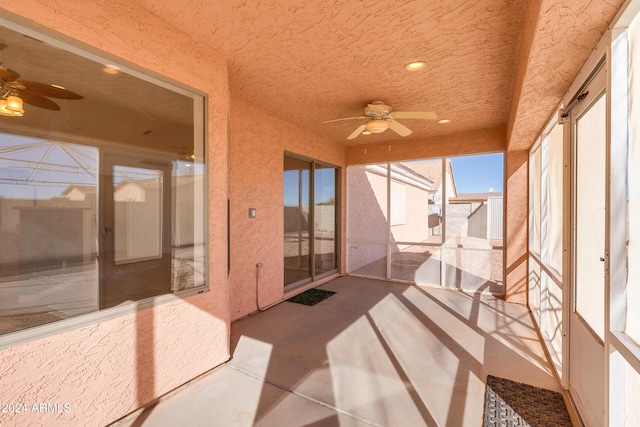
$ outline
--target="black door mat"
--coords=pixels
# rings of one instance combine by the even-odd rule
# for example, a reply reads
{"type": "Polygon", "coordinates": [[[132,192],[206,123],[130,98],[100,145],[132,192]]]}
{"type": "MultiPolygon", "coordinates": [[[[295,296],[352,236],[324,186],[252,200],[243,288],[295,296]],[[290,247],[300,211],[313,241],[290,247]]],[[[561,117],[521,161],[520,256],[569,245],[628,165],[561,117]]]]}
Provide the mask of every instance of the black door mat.
{"type": "Polygon", "coordinates": [[[336,293],[336,292],[313,288],[307,290],[286,300],[286,301],[312,306],[326,299],[336,293]]]}
{"type": "Polygon", "coordinates": [[[566,426],[572,426],[572,424],[561,393],[489,375],[487,379],[484,414],[484,427],[511,426],[528,426],[532,427],[541,426],[547,427],[566,426]]]}

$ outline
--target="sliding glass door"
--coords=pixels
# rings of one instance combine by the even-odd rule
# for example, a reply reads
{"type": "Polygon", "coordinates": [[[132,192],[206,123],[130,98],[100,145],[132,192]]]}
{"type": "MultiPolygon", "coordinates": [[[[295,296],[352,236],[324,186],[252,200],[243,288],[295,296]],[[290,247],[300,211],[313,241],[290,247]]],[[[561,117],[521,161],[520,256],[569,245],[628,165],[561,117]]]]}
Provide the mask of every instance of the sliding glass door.
{"type": "Polygon", "coordinates": [[[314,237],[314,273],[317,276],[337,270],[336,242],[336,168],[319,164],[315,164],[314,171],[314,225],[313,229],[314,237]]]}
{"type": "Polygon", "coordinates": [[[292,287],[313,281],[337,271],[337,211],[337,186],[338,182],[337,167],[290,155],[285,155],[283,180],[284,200],[284,287],[292,287]]]}

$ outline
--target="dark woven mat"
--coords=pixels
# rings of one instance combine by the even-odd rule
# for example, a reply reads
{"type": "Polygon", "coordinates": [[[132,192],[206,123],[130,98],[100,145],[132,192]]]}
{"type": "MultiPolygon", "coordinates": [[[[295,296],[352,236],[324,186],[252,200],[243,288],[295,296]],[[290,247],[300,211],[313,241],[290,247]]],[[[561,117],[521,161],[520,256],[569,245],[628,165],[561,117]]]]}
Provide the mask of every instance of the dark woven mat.
{"type": "Polygon", "coordinates": [[[286,301],[312,306],[326,299],[336,293],[336,292],[313,288],[308,290],[288,299],[286,301]]]}
{"type": "Polygon", "coordinates": [[[572,426],[562,395],[557,392],[493,376],[489,375],[487,379],[484,415],[484,427],[505,426],[512,427],[529,426],[533,427],[540,426],[548,427],[565,426],[572,426]]]}

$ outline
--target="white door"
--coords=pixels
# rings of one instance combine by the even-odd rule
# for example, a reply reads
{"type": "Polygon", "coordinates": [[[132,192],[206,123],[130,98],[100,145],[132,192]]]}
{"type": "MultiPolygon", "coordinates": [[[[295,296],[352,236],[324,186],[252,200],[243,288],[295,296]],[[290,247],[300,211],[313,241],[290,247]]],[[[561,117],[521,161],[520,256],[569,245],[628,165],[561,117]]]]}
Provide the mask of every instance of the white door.
{"type": "Polygon", "coordinates": [[[171,166],[169,162],[150,158],[117,156],[106,154],[103,159],[101,168],[100,213],[101,242],[100,267],[100,308],[107,308],[129,301],[135,301],[171,292],[171,166]]]}
{"type": "Polygon", "coordinates": [[[606,66],[602,68],[582,93],[588,93],[581,102],[571,111],[571,127],[573,134],[573,194],[574,206],[573,249],[573,279],[570,322],[569,389],[586,426],[603,426],[605,418],[605,356],[603,343],[605,330],[605,283],[606,169],[607,102],[606,91],[606,66]]]}

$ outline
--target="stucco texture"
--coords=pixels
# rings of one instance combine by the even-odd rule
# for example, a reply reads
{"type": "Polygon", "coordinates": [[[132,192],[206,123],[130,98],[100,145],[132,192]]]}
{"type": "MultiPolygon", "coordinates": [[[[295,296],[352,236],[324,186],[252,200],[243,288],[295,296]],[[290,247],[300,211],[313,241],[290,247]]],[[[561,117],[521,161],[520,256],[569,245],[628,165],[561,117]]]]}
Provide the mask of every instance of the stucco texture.
{"type": "Polygon", "coordinates": [[[347,148],[347,164],[364,164],[380,162],[435,158],[460,155],[468,155],[504,151],[506,147],[506,128],[498,127],[455,134],[422,139],[417,141],[398,142],[375,144],[368,144],[357,146],[351,146],[347,148]]]}
{"type": "Polygon", "coordinates": [[[19,2],[1,2],[0,6],[20,16],[30,25],[46,27],[152,71],[198,89],[208,95],[209,225],[210,256],[209,273],[210,292],[164,304],[110,320],[11,347],[0,352],[0,402],[34,404],[69,404],[69,412],[0,414],[0,425],[102,425],[115,420],[227,360],[229,356],[229,317],[226,266],[226,225],[219,218],[226,218],[227,124],[229,94],[226,61],[224,57],[172,28],[169,24],[128,2],[112,0],[89,2],[77,0],[27,0],[19,2]]]}
{"type": "Polygon", "coordinates": [[[233,97],[231,104],[230,188],[230,216],[231,266],[230,274],[231,318],[236,319],[258,310],[256,302],[256,287],[259,286],[259,305],[265,307],[284,298],[283,242],[284,228],[283,164],[285,152],[306,157],[339,166],[344,176],[345,170],[344,166],[345,150],[343,145],[328,140],[276,118],[240,99],[233,97]],[[257,285],[256,263],[263,263],[262,275],[257,285]],[[256,218],[250,219],[248,215],[249,208],[256,208],[256,218]]]}
{"type": "Polygon", "coordinates": [[[527,304],[527,282],[528,266],[527,262],[528,246],[528,193],[527,189],[528,179],[528,151],[508,151],[506,157],[506,203],[508,208],[505,220],[506,235],[504,240],[505,248],[505,299],[510,302],[527,304]]]}

